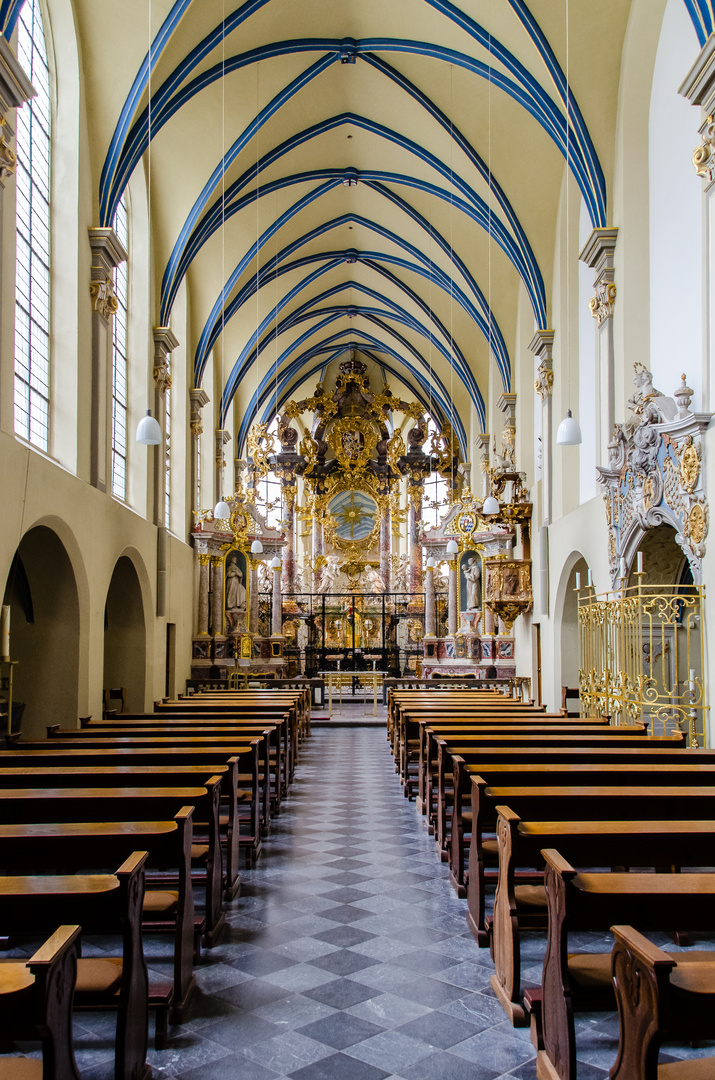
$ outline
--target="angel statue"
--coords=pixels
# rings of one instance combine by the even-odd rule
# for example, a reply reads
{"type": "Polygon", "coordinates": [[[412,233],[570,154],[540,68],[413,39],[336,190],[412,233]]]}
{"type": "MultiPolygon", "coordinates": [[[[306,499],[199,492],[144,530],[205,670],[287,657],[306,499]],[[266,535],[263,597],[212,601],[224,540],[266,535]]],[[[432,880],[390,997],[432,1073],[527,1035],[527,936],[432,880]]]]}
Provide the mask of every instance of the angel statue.
{"type": "Polygon", "coordinates": [[[267,562],[261,561],[258,570],[258,592],[268,592],[272,591],[272,573],[267,562]]]}
{"type": "Polygon", "coordinates": [[[367,585],[368,591],[374,594],[385,592],[385,583],[381,575],[378,570],[374,568],[370,568],[365,575],[365,580],[367,585]]]}
{"type": "Polygon", "coordinates": [[[393,592],[410,592],[409,563],[409,558],[405,553],[396,558],[392,574],[392,588],[393,592]]]}
{"type": "Polygon", "coordinates": [[[339,573],[339,556],[328,555],[321,571],[321,575],[317,590],[321,594],[326,594],[334,591],[335,584],[339,573]]]}

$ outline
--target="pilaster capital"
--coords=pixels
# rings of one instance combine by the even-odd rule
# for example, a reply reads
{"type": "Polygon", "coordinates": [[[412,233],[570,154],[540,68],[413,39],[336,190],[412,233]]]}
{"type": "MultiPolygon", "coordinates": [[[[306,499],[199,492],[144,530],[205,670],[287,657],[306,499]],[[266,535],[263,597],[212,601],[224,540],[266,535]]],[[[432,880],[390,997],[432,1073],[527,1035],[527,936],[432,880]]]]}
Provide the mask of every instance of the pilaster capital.
{"type": "Polygon", "coordinates": [[[715,179],[715,117],[710,113],[699,130],[703,142],[693,151],[692,162],[698,176],[704,178],[709,186],[715,179]]]}
{"type": "Polygon", "coordinates": [[[92,256],[89,287],[92,309],[106,321],[117,312],[118,302],[114,291],[113,270],[128,258],[127,253],[112,227],[95,227],[87,230],[92,256]]]}
{"type": "Polygon", "coordinates": [[[164,393],[171,388],[172,382],[169,365],[169,355],[180,343],[169,327],[155,327],[153,331],[154,349],[154,359],[153,376],[155,385],[160,392],[164,393]]]}
{"type": "Polygon", "coordinates": [[[600,326],[606,319],[613,316],[617,291],[615,283],[604,281],[597,284],[595,294],[589,302],[589,307],[593,318],[595,318],[600,326]]]}
{"type": "Polygon", "coordinates": [[[10,109],[19,107],[37,95],[33,86],[5,37],[0,36],[0,114],[5,115],[10,109]]]}
{"type": "Polygon", "coordinates": [[[231,435],[226,429],[215,429],[215,457],[216,465],[221,469],[225,467],[225,459],[223,449],[226,444],[230,441],[231,435]]]}
{"type": "Polygon", "coordinates": [[[678,93],[685,98],[692,104],[701,106],[704,116],[713,113],[715,109],[715,34],[711,34],[708,38],[679,88],[678,93]]]}
{"type": "Polygon", "coordinates": [[[223,557],[218,555],[211,555],[210,557],[212,565],[217,568],[218,568],[223,566],[223,557]]]}
{"type": "Polygon", "coordinates": [[[203,428],[201,420],[201,411],[204,405],[209,402],[209,398],[206,392],[203,388],[193,388],[189,390],[190,406],[190,429],[193,436],[200,437],[203,433],[203,428]]]}
{"type": "Polygon", "coordinates": [[[200,553],[198,556],[198,561],[201,566],[208,566],[210,562],[211,558],[210,554],[206,553],[200,553]]]}
{"type": "Polygon", "coordinates": [[[542,363],[546,363],[551,364],[553,356],[553,345],[555,333],[552,329],[537,330],[529,345],[529,350],[533,352],[537,359],[542,363]]]}
{"type": "Polygon", "coordinates": [[[514,426],[516,422],[516,413],[517,393],[503,393],[497,401],[497,406],[506,416],[508,425],[514,426]]]}
{"type": "Polygon", "coordinates": [[[552,396],[554,378],[554,374],[552,368],[552,360],[547,361],[542,361],[537,370],[537,377],[534,384],[535,389],[542,401],[552,396]]]}
{"type": "Polygon", "coordinates": [[[592,316],[598,321],[599,326],[607,319],[613,317],[616,295],[616,287],[614,283],[614,258],[618,232],[618,228],[594,228],[580,255],[580,259],[595,271],[594,287],[596,292],[589,304],[592,316]]]}

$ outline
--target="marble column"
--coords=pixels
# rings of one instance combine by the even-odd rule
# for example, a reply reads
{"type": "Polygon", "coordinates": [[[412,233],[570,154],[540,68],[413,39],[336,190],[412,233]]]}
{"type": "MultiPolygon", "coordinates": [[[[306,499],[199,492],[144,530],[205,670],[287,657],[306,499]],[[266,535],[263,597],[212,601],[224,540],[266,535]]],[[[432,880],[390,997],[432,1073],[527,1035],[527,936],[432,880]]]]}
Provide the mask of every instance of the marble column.
{"type": "Polygon", "coordinates": [[[220,428],[215,430],[215,464],[214,487],[214,505],[220,501],[224,496],[223,485],[225,464],[224,447],[231,439],[230,433],[226,430],[220,428]]]}
{"type": "Polygon", "coordinates": [[[283,484],[283,526],[286,539],[286,543],[282,553],[283,567],[283,591],[287,594],[292,594],[296,592],[295,585],[295,486],[290,484],[283,484]]]}
{"type": "Polygon", "coordinates": [[[191,509],[196,512],[201,509],[200,443],[200,439],[203,432],[201,410],[209,401],[208,396],[203,388],[193,388],[189,390],[190,406],[191,453],[190,466],[191,509]]]}
{"type": "Polygon", "coordinates": [[[214,637],[223,635],[223,601],[224,597],[223,578],[224,571],[223,560],[222,556],[211,556],[212,570],[211,590],[212,604],[212,632],[214,637]]]}
{"type": "Polygon", "coordinates": [[[449,577],[448,606],[448,635],[453,636],[457,633],[458,619],[458,586],[457,557],[449,558],[449,569],[448,573],[449,577]]]}
{"type": "Polygon", "coordinates": [[[390,580],[391,574],[390,562],[391,548],[391,512],[389,502],[387,499],[381,510],[380,529],[380,575],[384,583],[386,592],[390,592],[391,584],[390,580]]]}
{"type": "Polygon", "coordinates": [[[434,568],[429,566],[426,568],[425,581],[425,634],[434,636],[436,632],[435,603],[434,576],[434,568]]]}
{"type": "Polygon", "coordinates": [[[491,608],[485,607],[483,611],[484,629],[485,635],[494,635],[496,632],[496,618],[491,608]]]}
{"type": "Polygon", "coordinates": [[[203,553],[198,555],[199,567],[198,623],[197,628],[198,635],[203,636],[208,636],[209,630],[209,573],[210,555],[203,553]]]}
{"type": "Polygon", "coordinates": [[[281,575],[282,567],[280,563],[273,570],[272,601],[272,621],[271,628],[272,636],[280,636],[282,632],[282,606],[281,575]]]}
{"type": "Polygon", "coordinates": [[[579,256],[590,268],[595,270],[594,288],[596,293],[589,303],[591,313],[596,322],[596,382],[592,389],[597,412],[596,419],[597,462],[603,465],[608,464],[608,445],[611,439],[615,421],[615,368],[613,318],[616,296],[616,286],[614,282],[614,259],[618,228],[595,228],[579,256]]]}
{"type": "Polygon", "coordinates": [[[410,579],[410,590],[413,594],[422,592],[422,550],[419,533],[422,514],[422,502],[423,488],[421,483],[408,485],[409,510],[408,515],[408,527],[410,548],[409,553],[410,579]]]}
{"type": "Polygon", "coordinates": [[[261,563],[261,559],[255,559],[249,556],[249,622],[248,629],[251,634],[258,635],[259,631],[259,590],[258,573],[261,563]]]}
{"type": "Polygon", "coordinates": [[[112,318],[117,311],[118,303],[114,290],[113,270],[129,256],[111,227],[88,229],[91,254],[90,284],[89,288],[92,312],[91,400],[90,457],[90,482],[102,492],[111,491],[112,473],[111,457],[112,435],[112,318]]]}
{"type": "MultiPolygon", "coordinates": [[[[313,544],[312,548],[314,564],[324,553],[324,544],[323,523],[322,518],[318,518],[318,512],[316,512],[312,522],[313,536],[312,535],[313,544]]],[[[318,570],[313,572],[313,591],[317,593],[321,577],[321,571],[318,570]]]]}

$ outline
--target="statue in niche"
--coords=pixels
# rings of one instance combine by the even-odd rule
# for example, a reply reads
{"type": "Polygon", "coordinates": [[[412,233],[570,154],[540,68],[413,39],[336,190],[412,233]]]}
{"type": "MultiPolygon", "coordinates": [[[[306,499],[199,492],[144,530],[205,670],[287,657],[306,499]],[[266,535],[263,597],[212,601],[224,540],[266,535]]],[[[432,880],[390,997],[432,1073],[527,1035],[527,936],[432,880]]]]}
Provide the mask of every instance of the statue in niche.
{"type": "Polygon", "coordinates": [[[471,611],[478,610],[481,606],[481,561],[477,555],[471,555],[467,557],[466,564],[463,570],[463,574],[466,586],[466,598],[467,602],[466,607],[467,611],[471,611]]]}
{"type": "Polygon", "coordinates": [[[326,561],[322,568],[320,580],[318,585],[317,592],[321,594],[327,594],[335,591],[336,580],[339,573],[339,557],[334,555],[330,555],[326,557],[326,561]]]}
{"type": "Polygon", "coordinates": [[[239,552],[234,552],[228,559],[226,565],[225,588],[225,608],[227,628],[230,632],[245,628],[245,619],[247,592],[244,584],[245,576],[245,556],[239,552]]]}

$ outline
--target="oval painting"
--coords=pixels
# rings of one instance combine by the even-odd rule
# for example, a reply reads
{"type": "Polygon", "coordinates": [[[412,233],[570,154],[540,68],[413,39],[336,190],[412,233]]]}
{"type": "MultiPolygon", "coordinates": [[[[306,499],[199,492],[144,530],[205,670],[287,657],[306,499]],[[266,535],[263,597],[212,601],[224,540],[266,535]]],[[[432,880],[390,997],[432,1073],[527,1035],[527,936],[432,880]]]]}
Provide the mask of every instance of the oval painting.
{"type": "Polygon", "coordinates": [[[335,518],[337,535],[340,539],[359,541],[366,539],[373,530],[377,515],[377,505],[372,497],[363,492],[352,489],[340,493],[333,498],[329,505],[329,513],[335,518]]]}

